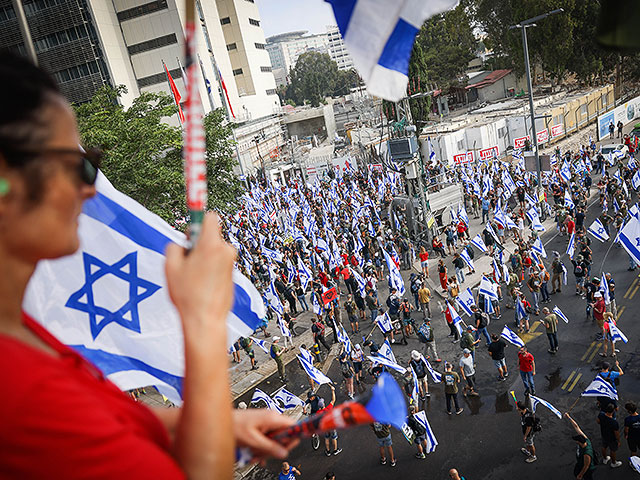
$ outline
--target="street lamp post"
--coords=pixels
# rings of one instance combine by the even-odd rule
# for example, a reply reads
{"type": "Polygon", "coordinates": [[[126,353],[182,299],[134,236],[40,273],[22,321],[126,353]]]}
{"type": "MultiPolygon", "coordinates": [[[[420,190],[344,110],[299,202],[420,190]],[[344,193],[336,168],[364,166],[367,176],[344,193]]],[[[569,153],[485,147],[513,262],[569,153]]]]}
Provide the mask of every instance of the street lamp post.
{"type": "Polygon", "coordinates": [[[543,19],[551,15],[564,12],[563,8],[560,8],[532,18],[523,21],[516,25],[510,26],[509,29],[521,29],[523,45],[525,65],[525,70],[527,82],[528,90],[531,124],[532,141],[533,141],[536,165],[537,173],[537,179],[538,189],[541,189],[541,169],[537,137],[535,125],[535,116],[531,77],[526,30],[527,27],[534,27],[536,26],[535,22],[543,19]]]}

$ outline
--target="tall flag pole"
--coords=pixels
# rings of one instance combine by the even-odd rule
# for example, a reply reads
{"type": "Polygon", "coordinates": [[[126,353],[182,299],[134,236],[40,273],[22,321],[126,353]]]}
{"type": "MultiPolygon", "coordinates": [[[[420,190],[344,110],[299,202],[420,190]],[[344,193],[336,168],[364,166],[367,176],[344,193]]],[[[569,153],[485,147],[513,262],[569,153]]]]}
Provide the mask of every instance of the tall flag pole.
{"type": "Polygon", "coordinates": [[[205,136],[203,122],[203,110],[197,84],[197,65],[195,59],[195,1],[186,1],[186,32],[185,55],[185,67],[187,75],[187,93],[183,156],[185,168],[187,203],[190,217],[189,236],[192,243],[196,242],[200,232],[207,200],[206,164],[205,149],[205,136]]]}

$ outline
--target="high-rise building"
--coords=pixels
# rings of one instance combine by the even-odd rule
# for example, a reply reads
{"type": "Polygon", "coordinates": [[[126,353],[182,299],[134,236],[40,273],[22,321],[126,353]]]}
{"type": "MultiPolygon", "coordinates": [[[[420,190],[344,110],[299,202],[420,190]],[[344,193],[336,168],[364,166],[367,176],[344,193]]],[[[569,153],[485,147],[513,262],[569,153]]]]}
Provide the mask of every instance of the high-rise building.
{"type": "MultiPolygon", "coordinates": [[[[143,91],[169,91],[163,63],[166,65],[184,99],[186,92],[179,60],[184,54],[185,0],[21,0],[39,63],[56,78],[65,96],[72,102],[88,101],[95,91],[105,84],[126,86],[128,92],[120,99],[126,107],[143,91]]],[[[261,138],[264,131],[279,131],[279,127],[264,125],[279,124],[275,114],[280,113],[280,103],[257,7],[253,0],[222,0],[208,1],[196,0],[197,27],[196,32],[196,53],[202,76],[199,87],[205,111],[224,106],[234,111],[229,120],[243,123],[248,136],[254,134],[251,124],[258,124],[261,141],[279,144],[271,148],[269,144],[261,149],[271,151],[285,140],[261,138]],[[220,88],[223,82],[227,93],[220,88]]],[[[26,50],[11,0],[0,0],[0,48],[9,48],[26,55],[26,50]]],[[[250,171],[259,159],[255,146],[239,152],[245,168],[250,171]]],[[[252,143],[238,138],[240,144],[247,145],[252,143]]]]}
{"type": "Polygon", "coordinates": [[[289,83],[289,71],[295,66],[300,55],[307,52],[314,51],[324,53],[328,53],[328,39],[326,33],[308,35],[308,31],[303,30],[301,31],[289,32],[273,36],[266,39],[267,46],[267,50],[270,56],[274,74],[277,85],[284,85],[289,83]]]}
{"type": "Polygon", "coordinates": [[[349,55],[345,46],[343,39],[337,26],[333,25],[331,26],[327,26],[328,50],[331,59],[335,61],[340,70],[348,70],[354,68],[354,64],[352,59],[349,55]]]}

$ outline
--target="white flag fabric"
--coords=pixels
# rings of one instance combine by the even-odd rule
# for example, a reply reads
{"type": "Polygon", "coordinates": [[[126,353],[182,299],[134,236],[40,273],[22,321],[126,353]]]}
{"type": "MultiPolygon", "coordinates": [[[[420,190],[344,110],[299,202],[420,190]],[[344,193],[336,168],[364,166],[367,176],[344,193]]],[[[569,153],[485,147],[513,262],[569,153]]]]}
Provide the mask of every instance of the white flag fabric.
{"type": "Polygon", "coordinates": [[[256,344],[260,348],[266,353],[268,354],[271,352],[270,351],[269,347],[266,346],[266,342],[263,340],[258,339],[254,337],[250,337],[256,344]]]}
{"type": "Polygon", "coordinates": [[[313,365],[314,361],[314,359],[312,355],[309,351],[304,348],[300,346],[299,348],[302,359],[310,365],[313,365]]]}
{"type": "Polygon", "coordinates": [[[391,361],[395,363],[398,363],[389,343],[388,339],[384,340],[386,341],[379,347],[378,354],[383,356],[391,361]]]}
{"type": "Polygon", "coordinates": [[[630,462],[632,466],[632,467],[636,472],[640,473],[640,457],[636,456],[631,456],[630,458],[630,462]]]}
{"type": "Polygon", "coordinates": [[[553,309],[553,313],[554,313],[559,317],[566,323],[567,323],[568,325],[569,321],[568,319],[560,309],[559,307],[555,306],[553,309]]]}
{"type": "Polygon", "coordinates": [[[256,388],[250,402],[251,404],[257,403],[261,401],[265,403],[268,409],[270,409],[282,413],[283,411],[277,403],[271,397],[261,390],[256,388]]]}
{"type": "Polygon", "coordinates": [[[397,102],[405,96],[408,82],[408,67],[414,40],[424,21],[434,15],[454,7],[458,0],[435,0],[426,2],[422,0],[400,0],[392,2],[376,0],[326,0],[332,5],[336,21],[348,51],[360,75],[365,82],[370,93],[387,100],[397,102]]]}
{"type": "Polygon", "coordinates": [[[427,419],[425,411],[422,410],[414,414],[415,419],[422,424],[426,431],[427,448],[425,453],[429,454],[435,451],[438,443],[427,419]]]}
{"type": "Polygon", "coordinates": [[[303,368],[309,377],[315,382],[319,384],[333,383],[331,379],[322,372],[312,365],[308,363],[304,358],[299,355],[297,357],[300,361],[303,368]]]}
{"type": "Polygon", "coordinates": [[[571,258],[573,258],[574,253],[575,249],[575,233],[572,233],[567,247],[566,254],[571,258]]]}
{"type": "Polygon", "coordinates": [[[570,209],[574,209],[575,207],[575,205],[570,194],[568,189],[566,189],[565,192],[564,202],[564,206],[570,209]]]}
{"type": "MultiPolygon", "coordinates": [[[[24,311],[41,324],[64,344],[69,345],[98,367],[107,377],[123,390],[153,385],[175,404],[180,404],[184,369],[183,340],[181,322],[168,294],[164,269],[166,246],[172,242],[186,247],[186,237],[135,201],[115,189],[100,172],[96,182],[97,195],[85,202],[79,220],[80,248],[75,254],[55,260],[40,261],[28,287],[23,304],[24,311]]],[[[250,336],[266,315],[264,304],[259,293],[247,279],[235,269],[233,273],[235,287],[233,308],[227,320],[227,341],[229,347],[241,336],[250,336]]]]}
{"type": "Polygon", "coordinates": [[[304,406],[305,402],[297,396],[288,391],[284,388],[283,388],[272,397],[274,401],[279,401],[284,409],[289,409],[294,408],[298,406],[304,406]]]}
{"type": "Polygon", "coordinates": [[[397,371],[403,374],[406,372],[406,369],[400,365],[382,356],[366,356],[372,363],[382,365],[397,371]]]}
{"type": "Polygon", "coordinates": [[[460,253],[460,256],[464,261],[467,265],[467,266],[473,270],[475,270],[475,267],[473,262],[468,253],[464,248],[460,253]]]}
{"type": "Polygon", "coordinates": [[[386,313],[377,316],[375,320],[375,322],[383,333],[387,333],[391,331],[393,328],[391,320],[387,312],[384,312],[386,313]]]}
{"type": "Polygon", "coordinates": [[[389,270],[389,278],[391,286],[397,289],[398,295],[403,296],[405,293],[405,285],[400,271],[398,267],[395,262],[391,259],[390,255],[383,249],[384,256],[389,270]]]}
{"type": "Polygon", "coordinates": [[[636,264],[640,264],[640,221],[635,217],[631,217],[629,220],[619,233],[618,237],[620,242],[627,252],[634,260],[636,264]]]}
{"type": "Polygon", "coordinates": [[[609,240],[609,236],[606,231],[603,225],[599,219],[596,219],[591,225],[588,229],[588,232],[592,234],[595,238],[602,242],[609,240]]]}
{"type": "Polygon", "coordinates": [[[532,246],[532,249],[542,256],[543,258],[547,258],[547,254],[543,244],[540,238],[541,237],[538,237],[532,246]]]}
{"type": "Polygon", "coordinates": [[[434,369],[428,361],[422,357],[424,360],[427,366],[427,370],[434,383],[441,383],[442,379],[442,375],[434,369]]]}
{"type": "Polygon", "coordinates": [[[611,336],[614,343],[617,341],[621,341],[626,344],[627,342],[628,344],[628,339],[624,334],[614,323],[610,322],[609,325],[611,336]]]}
{"type": "Polygon", "coordinates": [[[478,290],[479,295],[484,295],[488,299],[497,301],[498,299],[497,291],[497,287],[488,279],[483,275],[481,281],[479,288],[479,292],[478,290]]]}
{"type": "Polygon", "coordinates": [[[532,404],[532,412],[535,413],[537,405],[540,404],[546,407],[554,413],[557,417],[561,419],[562,417],[562,413],[550,403],[538,397],[531,395],[530,396],[532,404]]]}
{"type": "Polygon", "coordinates": [[[464,311],[467,316],[472,316],[473,312],[471,308],[475,303],[474,297],[472,292],[470,288],[465,289],[467,290],[462,291],[456,299],[457,305],[464,311]]]}
{"type": "Polygon", "coordinates": [[[606,278],[606,276],[603,272],[601,279],[600,287],[599,289],[602,293],[604,300],[607,305],[611,303],[610,297],[609,284],[606,278]]]}
{"type": "Polygon", "coordinates": [[[591,382],[591,383],[584,392],[582,392],[581,396],[602,396],[618,400],[618,397],[616,389],[613,385],[599,375],[591,382]]]}
{"type": "Polygon", "coordinates": [[[505,325],[501,333],[501,337],[508,341],[510,343],[518,347],[523,347],[525,344],[516,333],[512,331],[509,327],[505,325]]]}
{"type": "Polygon", "coordinates": [[[487,252],[488,250],[480,234],[478,234],[469,242],[483,252],[487,252]]]}

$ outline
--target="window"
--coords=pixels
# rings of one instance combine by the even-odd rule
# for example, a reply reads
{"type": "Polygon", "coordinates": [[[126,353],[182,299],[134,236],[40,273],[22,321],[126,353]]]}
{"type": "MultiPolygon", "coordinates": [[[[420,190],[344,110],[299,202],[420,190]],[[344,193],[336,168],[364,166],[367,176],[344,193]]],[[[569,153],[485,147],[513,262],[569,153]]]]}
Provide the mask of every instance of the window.
{"type": "Polygon", "coordinates": [[[234,76],[241,75],[243,74],[243,70],[244,69],[241,68],[233,70],[233,74],[234,76]]]}
{"type": "Polygon", "coordinates": [[[156,49],[177,43],[177,39],[175,34],[170,34],[165,36],[160,37],[136,44],[129,46],[128,49],[130,55],[133,55],[156,49]]]}
{"type": "Polygon", "coordinates": [[[254,44],[256,49],[266,50],[264,49],[266,49],[266,45],[264,44],[258,43],[256,43],[254,44]]]}
{"type": "Polygon", "coordinates": [[[59,4],[65,3],[68,0],[35,0],[28,3],[24,3],[23,7],[25,12],[26,16],[32,15],[39,11],[52,7],[59,4]]]}
{"type": "Polygon", "coordinates": [[[0,8],[0,22],[1,22],[15,18],[16,18],[15,12],[11,5],[3,8],[0,8]]]}
{"type": "Polygon", "coordinates": [[[250,3],[255,3],[255,1],[253,0],[245,0],[250,3]]]}
{"type": "Polygon", "coordinates": [[[76,26],[69,29],[57,32],[38,39],[34,40],[34,46],[37,52],[42,52],[63,44],[69,43],[82,38],[87,38],[89,35],[87,29],[83,26],[76,26]]]}
{"type": "Polygon", "coordinates": [[[231,22],[229,17],[225,17],[220,19],[221,24],[224,25],[230,24],[231,22]]]}
{"type": "Polygon", "coordinates": [[[140,5],[117,13],[118,20],[121,22],[132,19],[142,16],[150,14],[158,11],[168,9],[167,0],[157,0],[152,2],[140,5]]]}
{"type": "Polygon", "coordinates": [[[226,47],[228,51],[236,50],[237,48],[237,47],[236,43],[230,43],[232,44],[227,44],[226,47]]]}
{"type": "Polygon", "coordinates": [[[250,18],[249,19],[249,23],[254,26],[260,26],[260,21],[250,18]]]}
{"type": "Polygon", "coordinates": [[[85,64],[75,66],[62,70],[53,73],[53,76],[57,82],[61,84],[73,80],[78,79],[89,76],[89,75],[99,73],[99,69],[96,61],[92,61],[85,64]]]}
{"type": "Polygon", "coordinates": [[[506,127],[500,127],[502,128],[498,128],[498,134],[499,138],[503,138],[506,134],[506,127]]]}
{"type": "Polygon", "coordinates": [[[587,115],[588,111],[588,107],[585,103],[585,105],[581,105],[580,110],[580,115],[583,116],[587,115]]]}
{"type": "MultiPolygon", "coordinates": [[[[160,73],[156,74],[146,77],[141,78],[137,80],[138,87],[141,88],[156,84],[162,83],[167,81],[166,73],[163,71],[160,73]]],[[[169,72],[171,76],[174,80],[182,77],[181,71],[178,67],[177,69],[171,70],[169,72]]]]}
{"type": "Polygon", "coordinates": [[[261,72],[268,73],[268,72],[272,72],[272,67],[268,66],[261,66],[261,72]]]}
{"type": "Polygon", "coordinates": [[[274,89],[267,89],[266,92],[267,95],[276,95],[276,90],[274,89]]]}
{"type": "Polygon", "coordinates": [[[457,148],[460,152],[463,148],[464,144],[464,140],[461,140],[457,142],[457,148]]]}

